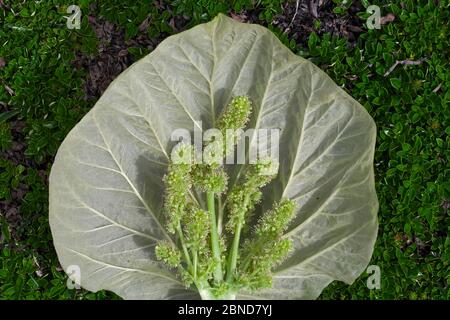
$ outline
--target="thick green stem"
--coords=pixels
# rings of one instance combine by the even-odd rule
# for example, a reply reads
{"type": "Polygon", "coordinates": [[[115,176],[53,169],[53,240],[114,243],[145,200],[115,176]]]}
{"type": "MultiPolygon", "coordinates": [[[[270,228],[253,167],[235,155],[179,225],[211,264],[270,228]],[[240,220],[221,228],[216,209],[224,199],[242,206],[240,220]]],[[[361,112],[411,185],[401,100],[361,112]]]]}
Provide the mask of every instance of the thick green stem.
{"type": "Polygon", "coordinates": [[[198,257],[197,250],[193,250],[193,272],[194,282],[198,281],[197,280],[197,273],[198,257]]]}
{"type": "Polygon", "coordinates": [[[222,205],[222,200],[220,196],[218,198],[218,217],[217,221],[218,235],[220,235],[222,234],[223,220],[223,213],[224,211],[222,205]]]}
{"type": "Polygon", "coordinates": [[[180,223],[179,223],[177,227],[177,231],[179,236],[180,241],[183,251],[185,259],[189,269],[192,271],[192,264],[189,253],[185,244],[184,236],[182,231],[180,223]]]}
{"type": "Polygon", "coordinates": [[[222,281],[223,277],[221,263],[221,253],[218,234],[217,229],[217,225],[215,212],[215,208],[214,193],[212,192],[207,192],[207,205],[210,216],[211,245],[212,249],[213,257],[215,263],[214,278],[216,282],[222,281]]]}
{"type": "Polygon", "coordinates": [[[242,226],[242,224],[238,224],[236,227],[233,241],[229,259],[228,264],[227,273],[227,277],[226,279],[228,283],[231,283],[233,279],[233,275],[235,271],[237,263],[238,251],[240,239],[240,235],[242,226]]]}
{"type": "Polygon", "coordinates": [[[248,193],[245,197],[244,202],[242,207],[243,212],[241,214],[241,218],[235,227],[234,233],[234,237],[231,250],[230,255],[228,259],[227,272],[226,281],[231,284],[233,280],[233,276],[236,268],[238,256],[238,252],[241,232],[242,227],[245,220],[245,215],[249,201],[249,197],[248,193]]]}
{"type": "Polygon", "coordinates": [[[218,296],[214,293],[214,290],[210,288],[205,288],[207,289],[203,289],[199,290],[199,293],[203,301],[204,300],[235,300],[236,298],[237,292],[235,291],[230,290],[218,296]]]}

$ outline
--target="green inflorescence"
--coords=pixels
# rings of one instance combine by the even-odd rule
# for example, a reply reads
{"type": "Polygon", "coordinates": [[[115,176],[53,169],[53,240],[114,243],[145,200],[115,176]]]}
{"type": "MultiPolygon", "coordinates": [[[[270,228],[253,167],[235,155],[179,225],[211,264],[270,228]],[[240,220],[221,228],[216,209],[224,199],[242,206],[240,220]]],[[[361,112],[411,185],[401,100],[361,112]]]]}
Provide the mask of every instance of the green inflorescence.
{"type": "MultiPolygon", "coordinates": [[[[176,239],[173,243],[161,242],[156,247],[156,257],[170,268],[177,268],[181,279],[187,287],[196,286],[203,299],[233,299],[241,289],[254,290],[270,287],[272,283],[272,269],[279,264],[288,256],[291,246],[291,241],[283,235],[293,215],[295,204],[291,200],[283,199],[271,209],[261,215],[254,228],[248,228],[256,207],[262,197],[262,188],[273,180],[278,169],[278,163],[270,159],[258,159],[256,163],[244,165],[243,173],[236,183],[228,190],[228,176],[222,164],[218,161],[203,163],[172,162],[164,179],[166,187],[164,209],[167,220],[166,228],[168,232],[175,235],[176,239]],[[249,231],[244,233],[244,226],[249,231]]],[[[223,111],[217,122],[217,128],[225,137],[227,129],[242,130],[249,120],[251,112],[251,103],[248,97],[239,96],[233,98],[231,102],[223,111]]],[[[176,155],[182,158],[194,150],[192,146],[182,145],[176,155]]],[[[231,136],[233,146],[238,142],[239,135],[231,136]]],[[[225,156],[216,146],[212,146],[214,150],[225,156]]],[[[204,146],[214,144],[216,140],[204,146]]]]}
{"type": "Polygon", "coordinates": [[[252,109],[251,102],[249,98],[245,96],[239,96],[232,99],[231,103],[225,108],[217,122],[217,127],[222,133],[224,137],[227,130],[234,130],[243,128],[247,123],[252,109]]]}

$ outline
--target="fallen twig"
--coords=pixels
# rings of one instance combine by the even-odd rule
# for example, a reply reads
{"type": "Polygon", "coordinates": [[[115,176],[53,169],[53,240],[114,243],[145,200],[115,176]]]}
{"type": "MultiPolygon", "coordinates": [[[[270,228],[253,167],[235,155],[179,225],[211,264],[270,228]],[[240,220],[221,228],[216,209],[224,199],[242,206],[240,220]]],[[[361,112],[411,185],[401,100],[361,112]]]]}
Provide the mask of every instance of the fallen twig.
{"type": "Polygon", "coordinates": [[[287,28],[291,28],[290,27],[293,23],[298,13],[299,5],[300,0],[296,0],[296,7],[295,12],[292,18],[290,23],[289,24],[287,28]]]}
{"type": "Polygon", "coordinates": [[[388,13],[387,15],[380,18],[380,24],[383,25],[384,25],[395,20],[395,15],[391,13],[388,13]]]}
{"type": "Polygon", "coordinates": [[[436,88],[432,90],[433,93],[437,93],[435,92],[439,91],[440,87],[441,89],[442,83],[440,83],[436,88]]]}
{"type": "Polygon", "coordinates": [[[6,84],[3,80],[4,79],[0,79],[0,83],[4,85],[3,86],[8,93],[12,96],[16,95],[15,94],[14,90],[6,84]]]}
{"type": "Polygon", "coordinates": [[[318,4],[316,1],[312,0],[310,0],[309,5],[310,12],[313,17],[317,19],[318,17],[318,12],[317,8],[318,4]]]}
{"type": "Polygon", "coordinates": [[[4,85],[5,90],[12,96],[16,95],[15,94],[14,90],[9,87],[8,85],[4,85]]]}
{"type": "Polygon", "coordinates": [[[420,65],[425,59],[426,58],[422,58],[416,61],[410,60],[403,60],[401,61],[397,60],[389,69],[384,75],[384,77],[386,77],[391,73],[392,73],[395,68],[400,64],[403,65],[420,65]]]}

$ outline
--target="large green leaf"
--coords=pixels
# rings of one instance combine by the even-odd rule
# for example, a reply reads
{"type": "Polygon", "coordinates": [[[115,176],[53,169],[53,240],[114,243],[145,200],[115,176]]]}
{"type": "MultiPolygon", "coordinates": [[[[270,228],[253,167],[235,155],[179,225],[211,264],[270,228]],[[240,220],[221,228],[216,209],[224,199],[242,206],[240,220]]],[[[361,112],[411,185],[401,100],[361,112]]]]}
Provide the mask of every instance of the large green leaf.
{"type": "MultiPolygon", "coordinates": [[[[204,130],[212,127],[222,108],[236,95],[247,95],[253,100],[254,110],[249,128],[280,128],[281,132],[279,177],[267,188],[263,208],[284,196],[293,199],[299,204],[295,219],[287,233],[294,241],[295,252],[276,271],[273,288],[262,292],[242,294],[240,298],[316,298],[325,286],[335,279],[352,283],[366,267],[370,259],[377,231],[377,200],[374,187],[373,156],[376,132],[374,122],[364,108],[337,86],[325,73],[308,61],[293,54],[268,30],[258,25],[242,24],[220,14],[215,20],[166,39],[150,54],[123,72],[110,86],[94,107],[69,134],[59,149],[50,177],[50,223],[56,249],[62,266],[78,265],[81,271],[81,286],[92,291],[105,289],[113,291],[125,298],[149,299],[198,298],[197,293],[185,289],[175,276],[155,259],[154,246],[161,239],[170,239],[161,226],[164,222],[161,214],[163,186],[162,181],[173,144],[170,139],[173,130],[179,128],[193,129],[202,122],[204,130]]],[[[235,176],[241,169],[237,165],[231,173],[235,176]]]]}

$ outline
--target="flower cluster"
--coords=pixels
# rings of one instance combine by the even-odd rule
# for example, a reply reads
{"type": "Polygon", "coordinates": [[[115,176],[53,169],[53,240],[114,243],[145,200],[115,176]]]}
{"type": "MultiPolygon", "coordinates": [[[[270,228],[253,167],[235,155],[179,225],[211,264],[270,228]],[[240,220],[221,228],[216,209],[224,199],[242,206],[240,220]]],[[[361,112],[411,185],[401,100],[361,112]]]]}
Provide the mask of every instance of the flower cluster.
{"type": "Polygon", "coordinates": [[[170,267],[175,268],[180,266],[181,258],[181,254],[179,250],[171,245],[170,243],[166,242],[162,242],[157,245],[155,249],[155,252],[158,260],[162,260],[164,262],[170,267]]]}
{"type": "Polygon", "coordinates": [[[284,199],[273,208],[264,214],[254,230],[253,237],[245,242],[242,251],[243,258],[240,262],[237,271],[240,284],[252,290],[271,287],[272,283],[272,277],[271,270],[285,259],[291,248],[291,242],[288,238],[283,238],[283,234],[292,218],[296,204],[290,200],[284,199]]]}
{"type": "Polygon", "coordinates": [[[190,190],[192,185],[191,170],[192,168],[190,164],[178,164],[170,163],[168,173],[164,178],[164,180],[166,187],[166,195],[164,205],[164,209],[168,216],[167,228],[170,233],[174,234],[179,225],[187,204],[188,197],[187,190],[190,190]]]}
{"type": "Polygon", "coordinates": [[[203,192],[211,192],[217,194],[221,194],[226,191],[228,179],[228,177],[224,170],[224,168],[220,166],[213,166],[205,164],[199,164],[195,165],[192,173],[193,180],[195,185],[199,187],[203,192]]]}
{"type": "MultiPolygon", "coordinates": [[[[174,153],[178,160],[171,162],[164,180],[166,188],[164,208],[167,219],[167,231],[174,236],[172,242],[162,242],[157,245],[155,252],[157,258],[169,267],[178,269],[180,277],[187,287],[195,284],[203,298],[214,299],[232,299],[241,288],[254,290],[271,286],[272,277],[271,270],[288,255],[292,243],[283,234],[292,218],[295,206],[291,200],[282,200],[271,209],[259,217],[259,221],[247,238],[243,237],[243,228],[248,223],[262,197],[262,188],[274,179],[278,170],[278,163],[270,159],[259,159],[257,163],[245,165],[242,173],[229,191],[229,179],[220,157],[226,156],[219,148],[221,141],[212,141],[204,145],[211,161],[201,164],[190,162],[195,150],[192,145],[181,144],[174,153]]],[[[245,126],[249,120],[252,107],[248,97],[241,96],[233,98],[229,105],[224,109],[217,122],[217,127],[223,134],[229,129],[238,131],[245,126]]],[[[236,144],[239,138],[237,133],[232,139],[232,145],[236,144]]]]}
{"type": "Polygon", "coordinates": [[[233,98],[230,104],[224,109],[217,122],[217,128],[221,131],[223,136],[226,136],[226,130],[235,130],[243,128],[249,120],[252,108],[251,102],[249,98],[245,96],[239,96],[233,98]]]}

